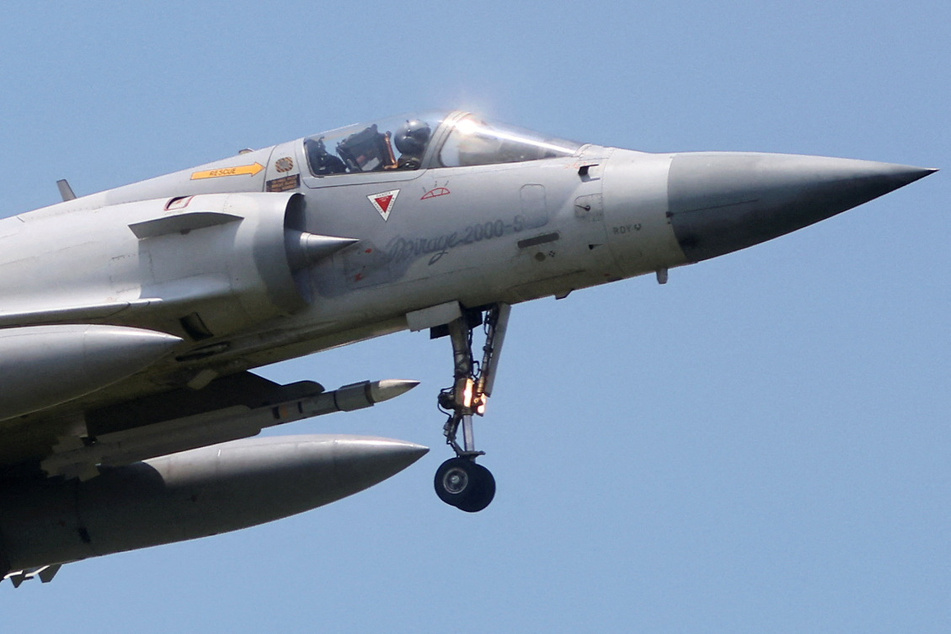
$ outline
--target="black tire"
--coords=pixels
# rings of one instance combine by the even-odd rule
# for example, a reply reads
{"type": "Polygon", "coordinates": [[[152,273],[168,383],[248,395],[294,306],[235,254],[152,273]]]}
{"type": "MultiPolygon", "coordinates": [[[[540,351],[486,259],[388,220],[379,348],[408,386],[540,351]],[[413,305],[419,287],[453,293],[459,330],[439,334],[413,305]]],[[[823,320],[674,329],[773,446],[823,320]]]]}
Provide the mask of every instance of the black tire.
{"type": "Polygon", "coordinates": [[[476,483],[466,500],[456,506],[466,512],[475,513],[483,510],[493,501],[496,490],[496,483],[493,475],[488,469],[481,465],[473,463],[475,479],[476,483]]]}
{"type": "Polygon", "coordinates": [[[437,469],[434,480],[434,487],[439,498],[444,502],[467,512],[477,512],[483,510],[493,499],[495,492],[495,480],[491,473],[484,467],[469,459],[456,457],[446,461],[437,469]]]}

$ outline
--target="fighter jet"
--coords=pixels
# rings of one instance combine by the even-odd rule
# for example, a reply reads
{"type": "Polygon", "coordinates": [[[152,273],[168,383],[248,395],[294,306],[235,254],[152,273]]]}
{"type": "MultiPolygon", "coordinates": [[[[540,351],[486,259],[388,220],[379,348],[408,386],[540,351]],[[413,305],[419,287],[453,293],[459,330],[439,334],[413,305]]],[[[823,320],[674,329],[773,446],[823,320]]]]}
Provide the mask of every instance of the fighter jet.
{"type": "Polygon", "coordinates": [[[935,170],[858,160],[777,154],[716,152],[650,153],[561,140],[457,111],[419,113],[341,128],[96,194],[77,198],[66,181],[59,182],[63,202],[0,221],[0,576],[18,583],[37,577],[48,582],[64,562],[230,531],[308,510],[367,488],[409,466],[427,450],[414,442],[338,435],[255,437],[262,429],[328,413],[368,407],[415,387],[412,380],[361,381],[329,392],[313,380],[279,385],[252,373],[253,368],[408,329],[448,338],[454,372],[437,396],[450,455],[433,480],[439,498],[465,512],[482,511],[495,495],[495,480],[480,462],[473,429],[492,393],[512,305],[646,274],[666,283],[669,269],[727,254],[818,222],[924,177],[935,170]],[[480,354],[473,351],[473,332],[485,333],[480,354]]]}

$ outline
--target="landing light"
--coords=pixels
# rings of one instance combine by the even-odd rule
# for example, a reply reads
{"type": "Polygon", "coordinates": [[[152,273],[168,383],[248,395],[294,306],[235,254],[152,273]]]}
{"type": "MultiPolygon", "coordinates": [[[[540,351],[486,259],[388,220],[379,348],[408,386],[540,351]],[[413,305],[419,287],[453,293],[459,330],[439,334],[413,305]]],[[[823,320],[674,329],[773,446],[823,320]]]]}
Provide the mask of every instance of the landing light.
{"type": "Polygon", "coordinates": [[[467,409],[472,407],[474,382],[471,378],[466,380],[464,389],[463,394],[463,407],[467,408],[467,409]]]}

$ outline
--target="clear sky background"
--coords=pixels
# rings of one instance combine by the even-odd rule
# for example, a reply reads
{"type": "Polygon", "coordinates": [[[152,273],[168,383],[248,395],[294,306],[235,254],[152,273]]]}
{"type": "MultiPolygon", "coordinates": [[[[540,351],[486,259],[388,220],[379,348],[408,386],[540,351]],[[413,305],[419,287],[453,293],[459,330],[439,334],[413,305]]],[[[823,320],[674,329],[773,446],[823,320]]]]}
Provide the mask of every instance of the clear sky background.
{"type": "Polygon", "coordinates": [[[423,382],[414,392],[369,410],[289,425],[276,433],[363,433],[411,440],[433,447],[429,455],[405,472],[365,493],[297,517],[228,535],[81,562],[64,568],[52,584],[0,585],[0,631],[96,632],[579,632],[951,631],[951,383],[949,379],[951,148],[951,6],[946,2],[522,2],[166,2],[5,2],[0,9],[0,216],[56,203],[56,179],[67,177],[78,195],[98,191],[339,126],[417,109],[460,107],[562,137],[647,151],[746,150],[842,156],[943,168],[942,172],[848,213],[772,242],[671,273],[666,287],[646,277],[515,306],[495,395],[476,435],[499,484],[495,501],[483,514],[467,515],[437,501],[431,475],[446,457],[435,393],[451,381],[449,342],[404,333],[268,368],[261,373],[280,381],[314,379],[331,388],[363,379],[416,378],[423,382]]]}

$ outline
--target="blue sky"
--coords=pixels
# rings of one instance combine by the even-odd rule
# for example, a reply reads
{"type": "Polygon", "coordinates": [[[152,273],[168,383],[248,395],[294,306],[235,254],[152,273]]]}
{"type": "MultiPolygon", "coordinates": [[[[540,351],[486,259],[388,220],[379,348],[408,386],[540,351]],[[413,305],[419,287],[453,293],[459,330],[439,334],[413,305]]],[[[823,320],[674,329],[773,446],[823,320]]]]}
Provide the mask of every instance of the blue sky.
{"type": "Polygon", "coordinates": [[[280,381],[312,379],[331,387],[365,379],[414,377],[424,383],[408,395],[369,410],[294,424],[278,433],[367,433],[421,442],[434,450],[413,467],[370,491],[310,513],[246,531],[70,565],[49,585],[0,586],[3,629],[90,632],[234,631],[561,632],[590,631],[948,631],[951,627],[951,435],[949,229],[951,7],[940,2],[671,2],[626,6],[616,2],[284,3],[5,3],[0,14],[0,216],[57,202],[56,179],[67,178],[82,195],[350,123],[418,109],[460,107],[562,137],[648,151],[747,150],[842,156],[943,168],[942,172],[853,211],[764,245],[672,272],[666,287],[644,277],[515,307],[495,395],[476,433],[500,485],[495,502],[481,515],[465,515],[440,503],[432,492],[432,472],[446,456],[434,394],[450,381],[449,343],[406,332],[262,370],[280,381]]]}

